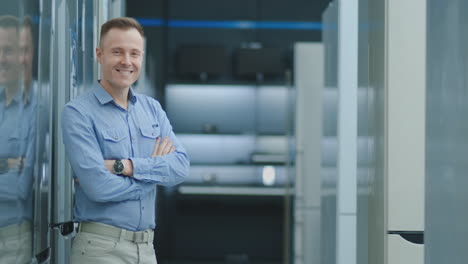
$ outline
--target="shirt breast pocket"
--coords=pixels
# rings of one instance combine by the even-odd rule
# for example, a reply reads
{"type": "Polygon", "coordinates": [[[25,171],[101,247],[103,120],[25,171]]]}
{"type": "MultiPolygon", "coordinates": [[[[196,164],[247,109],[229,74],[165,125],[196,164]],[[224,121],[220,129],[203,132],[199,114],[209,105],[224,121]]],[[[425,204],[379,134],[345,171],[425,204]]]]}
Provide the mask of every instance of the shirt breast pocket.
{"type": "Polygon", "coordinates": [[[141,142],[140,147],[144,148],[142,149],[145,157],[150,157],[153,152],[156,142],[156,138],[159,137],[161,132],[159,126],[142,126],[140,127],[141,137],[141,142]]]}
{"type": "Polygon", "coordinates": [[[102,148],[104,159],[117,158],[124,158],[128,156],[128,151],[127,142],[128,134],[125,129],[110,129],[102,131],[103,144],[102,148]]]}
{"type": "Polygon", "coordinates": [[[21,155],[22,145],[23,142],[23,144],[26,143],[21,141],[21,136],[20,138],[19,133],[13,133],[15,134],[11,134],[8,139],[8,146],[4,146],[7,147],[9,149],[10,153],[9,157],[14,158],[15,158],[21,155]]]}
{"type": "Polygon", "coordinates": [[[20,141],[20,135],[17,133],[13,133],[15,134],[11,134],[8,139],[9,143],[12,144],[18,144],[20,141]]]}

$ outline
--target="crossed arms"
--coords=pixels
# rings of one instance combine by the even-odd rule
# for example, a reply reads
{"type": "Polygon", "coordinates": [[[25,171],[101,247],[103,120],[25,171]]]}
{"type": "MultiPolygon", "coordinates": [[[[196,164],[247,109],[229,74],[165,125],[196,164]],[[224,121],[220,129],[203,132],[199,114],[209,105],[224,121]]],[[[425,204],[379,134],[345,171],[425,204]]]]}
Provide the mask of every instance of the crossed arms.
{"type": "Polygon", "coordinates": [[[115,202],[129,200],[137,200],[154,190],[156,184],[172,186],[182,182],[187,177],[189,168],[189,159],[184,149],[175,136],[164,112],[160,112],[158,119],[160,123],[162,139],[156,139],[155,145],[152,154],[146,158],[128,157],[128,160],[123,160],[127,169],[124,173],[127,177],[118,176],[112,173],[113,160],[105,160],[101,151],[92,122],[92,117],[73,105],[67,105],[62,112],[62,129],[66,153],[75,176],[79,181],[79,186],[90,200],[98,202],[115,202]]]}
{"type": "MultiPolygon", "coordinates": [[[[153,152],[151,156],[152,158],[158,156],[162,156],[175,152],[176,149],[172,141],[169,137],[165,136],[162,142],[160,137],[157,138],[156,141],[153,152]]],[[[124,167],[123,176],[133,177],[133,163],[130,159],[121,160],[124,165],[124,167]]],[[[115,160],[105,160],[105,166],[108,171],[112,173],[114,173],[113,167],[115,160]]]]}

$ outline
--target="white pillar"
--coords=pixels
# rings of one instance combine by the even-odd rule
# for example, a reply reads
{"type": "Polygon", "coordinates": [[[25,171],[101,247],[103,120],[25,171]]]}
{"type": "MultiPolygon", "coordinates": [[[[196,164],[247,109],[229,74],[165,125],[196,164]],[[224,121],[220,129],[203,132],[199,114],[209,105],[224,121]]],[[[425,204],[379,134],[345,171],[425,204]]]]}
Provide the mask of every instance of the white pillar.
{"type": "Polygon", "coordinates": [[[338,3],[338,88],[339,92],[338,111],[338,162],[337,166],[338,170],[337,189],[337,212],[336,219],[337,223],[336,244],[336,264],[356,264],[357,239],[356,235],[357,223],[357,134],[358,86],[357,82],[358,72],[358,0],[340,0],[338,3]]]}
{"type": "Polygon", "coordinates": [[[294,65],[296,93],[296,160],[295,209],[295,226],[294,264],[321,264],[320,240],[321,236],[321,164],[323,110],[324,74],[324,51],[322,43],[296,43],[294,49],[294,65]]]}

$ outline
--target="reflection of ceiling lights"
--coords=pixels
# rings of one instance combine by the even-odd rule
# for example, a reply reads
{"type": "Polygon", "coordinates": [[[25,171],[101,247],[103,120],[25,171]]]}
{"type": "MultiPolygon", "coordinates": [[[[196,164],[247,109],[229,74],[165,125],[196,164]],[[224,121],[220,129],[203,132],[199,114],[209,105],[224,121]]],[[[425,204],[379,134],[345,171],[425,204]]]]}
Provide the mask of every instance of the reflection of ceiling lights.
{"type": "Polygon", "coordinates": [[[265,166],[263,167],[262,178],[263,184],[267,186],[270,186],[274,185],[276,178],[275,168],[272,166],[265,166]]]}

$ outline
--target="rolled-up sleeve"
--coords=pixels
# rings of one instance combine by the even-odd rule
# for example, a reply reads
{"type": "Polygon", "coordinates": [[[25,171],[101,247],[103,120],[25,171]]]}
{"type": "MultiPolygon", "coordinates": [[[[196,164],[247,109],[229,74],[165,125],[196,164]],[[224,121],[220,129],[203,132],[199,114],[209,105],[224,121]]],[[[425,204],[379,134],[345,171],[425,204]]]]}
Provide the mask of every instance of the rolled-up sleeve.
{"type": "Polygon", "coordinates": [[[189,173],[189,160],[187,155],[183,152],[176,151],[176,152],[167,155],[150,158],[131,158],[134,168],[133,177],[138,180],[145,182],[155,183],[166,186],[174,186],[184,181],[189,173]]]}
{"type": "Polygon", "coordinates": [[[92,123],[91,119],[77,109],[75,106],[68,104],[63,108],[61,124],[62,126],[63,140],[67,156],[75,176],[78,180],[79,184],[83,191],[89,199],[98,202],[115,202],[129,200],[137,200],[147,193],[155,189],[154,185],[128,177],[122,177],[111,173],[105,168],[104,161],[92,123]]]}
{"type": "Polygon", "coordinates": [[[189,174],[190,161],[187,152],[175,135],[169,120],[165,112],[157,101],[151,101],[151,106],[154,114],[156,115],[161,126],[161,137],[163,138],[167,135],[171,140],[176,150],[175,152],[162,156],[158,156],[150,158],[131,158],[134,168],[132,177],[140,181],[155,183],[160,185],[169,186],[173,186],[185,181],[189,174]]]}

